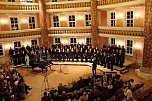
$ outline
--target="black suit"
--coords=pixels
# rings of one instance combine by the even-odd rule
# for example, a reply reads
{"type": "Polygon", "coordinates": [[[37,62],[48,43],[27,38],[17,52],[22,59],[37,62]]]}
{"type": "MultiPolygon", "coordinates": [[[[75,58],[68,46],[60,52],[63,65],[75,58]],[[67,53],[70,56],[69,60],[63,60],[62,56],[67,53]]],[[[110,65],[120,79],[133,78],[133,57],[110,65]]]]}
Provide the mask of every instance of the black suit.
{"type": "Polygon", "coordinates": [[[97,64],[96,60],[94,60],[92,66],[92,71],[93,75],[96,75],[96,72],[97,64]]]}

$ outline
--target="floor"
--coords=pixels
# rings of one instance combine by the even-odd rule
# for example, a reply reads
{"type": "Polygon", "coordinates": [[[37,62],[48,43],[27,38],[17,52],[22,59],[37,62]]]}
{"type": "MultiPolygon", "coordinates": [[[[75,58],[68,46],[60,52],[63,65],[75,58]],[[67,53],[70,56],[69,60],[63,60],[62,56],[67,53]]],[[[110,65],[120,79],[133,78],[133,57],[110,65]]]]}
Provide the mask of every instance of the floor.
{"type": "MultiPolygon", "coordinates": [[[[45,87],[44,82],[45,80],[46,82],[48,78],[49,87],[57,87],[59,83],[66,84],[67,84],[73,81],[74,80],[78,80],[80,76],[86,77],[84,76],[92,75],[92,70],[90,66],[71,65],[70,65],[52,65],[50,70],[50,67],[47,73],[48,74],[41,72],[41,69],[37,68],[36,67],[34,72],[31,70],[33,69],[21,68],[16,69],[21,73],[25,80],[26,84],[32,87],[32,89],[29,94],[26,95],[26,99],[23,101],[40,101],[45,88],[47,88],[48,88],[47,86],[45,87]],[[46,77],[44,76],[47,75],[46,77]]],[[[137,83],[144,82],[145,84],[145,85],[142,89],[142,90],[149,89],[147,88],[152,87],[152,80],[149,80],[147,81],[135,75],[135,69],[139,67],[133,66],[131,66],[127,69],[129,69],[129,72],[121,75],[122,79],[125,80],[131,79],[131,78],[135,80],[135,84],[137,83]]],[[[100,71],[97,71],[99,74],[103,72],[100,71]]]]}

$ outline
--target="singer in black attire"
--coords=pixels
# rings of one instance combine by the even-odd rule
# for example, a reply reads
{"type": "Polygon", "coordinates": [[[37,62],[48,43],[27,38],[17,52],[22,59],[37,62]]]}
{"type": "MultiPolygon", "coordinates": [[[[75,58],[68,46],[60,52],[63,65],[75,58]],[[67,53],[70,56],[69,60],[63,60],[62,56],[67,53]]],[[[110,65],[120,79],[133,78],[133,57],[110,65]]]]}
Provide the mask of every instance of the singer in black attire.
{"type": "Polygon", "coordinates": [[[92,69],[92,71],[93,75],[97,75],[96,74],[97,62],[95,57],[93,60],[92,69]]]}

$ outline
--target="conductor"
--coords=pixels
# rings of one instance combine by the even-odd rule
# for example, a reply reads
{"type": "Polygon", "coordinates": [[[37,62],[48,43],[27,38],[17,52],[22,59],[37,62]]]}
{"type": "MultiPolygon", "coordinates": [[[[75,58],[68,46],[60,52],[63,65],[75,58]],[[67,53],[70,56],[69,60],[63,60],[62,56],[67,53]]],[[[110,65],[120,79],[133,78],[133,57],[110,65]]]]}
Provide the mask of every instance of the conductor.
{"type": "Polygon", "coordinates": [[[94,56],[92,67],[92,71],[93,75],[96,75],[96,71],[97,63],[96,58],[94,56]]]}

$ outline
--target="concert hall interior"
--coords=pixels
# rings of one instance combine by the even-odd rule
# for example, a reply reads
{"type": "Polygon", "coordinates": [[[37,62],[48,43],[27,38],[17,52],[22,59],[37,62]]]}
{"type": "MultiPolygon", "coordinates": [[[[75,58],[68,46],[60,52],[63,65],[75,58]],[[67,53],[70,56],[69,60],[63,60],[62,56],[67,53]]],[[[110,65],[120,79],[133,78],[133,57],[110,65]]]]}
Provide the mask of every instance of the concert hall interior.
{"type": "Polygon", "coordinates": [[[137,101],[151,101],[152,97],[152,17],[152,0],[0,0],[0,101],[18,101],[22,100],[27,101],[92,101],[133,101],[133,99],[137,101]]]}

